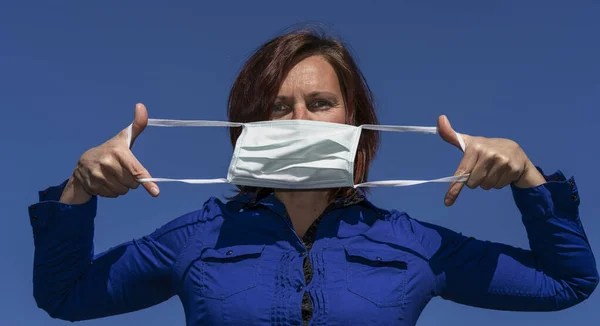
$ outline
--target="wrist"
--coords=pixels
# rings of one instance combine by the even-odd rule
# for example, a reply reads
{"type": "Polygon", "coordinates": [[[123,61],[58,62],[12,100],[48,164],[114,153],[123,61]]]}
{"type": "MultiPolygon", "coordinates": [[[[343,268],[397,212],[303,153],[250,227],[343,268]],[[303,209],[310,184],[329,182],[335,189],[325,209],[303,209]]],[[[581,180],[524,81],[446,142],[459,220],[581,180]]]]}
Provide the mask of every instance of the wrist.
{"type": "Polygon", "coordinates": [[[519,188],[531,188],[539,186],[546,183],[546,179],[538,170],[531,161],[528,161],[525,169],[520,178],[514,182],[514,185],[519,188]]]}
{"type": "Polygon", "coordinates": [[[93,197],[88,192],[84,190],[83,186],[72,176],[67,183],[59,200],[59,202],[66,204],[74,205],[81,204],[85,203],[93,197]]]}

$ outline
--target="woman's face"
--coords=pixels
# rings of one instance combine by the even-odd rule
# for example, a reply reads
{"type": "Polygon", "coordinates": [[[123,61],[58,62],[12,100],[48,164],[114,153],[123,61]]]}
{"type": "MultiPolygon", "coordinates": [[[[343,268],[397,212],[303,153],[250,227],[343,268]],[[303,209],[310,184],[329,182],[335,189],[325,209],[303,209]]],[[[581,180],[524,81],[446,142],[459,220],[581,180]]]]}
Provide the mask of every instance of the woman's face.
{"type": "Polygon", "coordinates": [[[346,123],[346,110],[338,78],[333,68],[326,60],[319,56],[311,56],[301,61],[292,68],[283,82],[272,110],[272,120],[296,119],[309,120],[338,123],[346,123]]]}

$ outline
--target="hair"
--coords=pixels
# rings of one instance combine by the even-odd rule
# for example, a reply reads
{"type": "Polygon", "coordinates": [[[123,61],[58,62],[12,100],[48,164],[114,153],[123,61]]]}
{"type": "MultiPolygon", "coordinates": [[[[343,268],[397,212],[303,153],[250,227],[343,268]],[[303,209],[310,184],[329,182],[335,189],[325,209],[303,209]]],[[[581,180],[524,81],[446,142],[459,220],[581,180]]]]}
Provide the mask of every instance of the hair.
{"type": "MultiPolygon", "coordinates": [[[[274,104],[280,87],[289,71],[300,61],[311,56],[320,56],[333,66],[339,81],[346,110],[346,123],[351,125],[378,124],[372,93],[363,75],[345,44],[339,40],[310,29],[298,29],[276,37],[260,46],[245,63],[231,88],[228,100],[228,117],[229,121],[246,123],[271,119],[271,109],[274,104]]],[[[379,135],[378,131],[362,130],[355,160],[354,179],[355,184],[367,181],[369,168],[379,146],[379,135]]],[[[239,186],[236,197],[247,194],[254,194],[253,199],[271,193],[273,189],[239,186]]],[[[353,196],[356,192],[353,187],[333,190],[331,200],[353,196]]],[[[240,128],[230,128],[230,139],[234,147],[241,132],[240,128]]]]}

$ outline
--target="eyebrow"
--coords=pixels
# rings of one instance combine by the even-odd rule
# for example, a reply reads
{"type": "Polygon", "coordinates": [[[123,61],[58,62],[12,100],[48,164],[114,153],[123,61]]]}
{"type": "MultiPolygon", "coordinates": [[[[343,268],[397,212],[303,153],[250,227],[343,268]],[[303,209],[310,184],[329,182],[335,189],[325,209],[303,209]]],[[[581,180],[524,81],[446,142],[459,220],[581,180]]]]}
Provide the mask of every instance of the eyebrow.
{"type": "MultiPolygon", "coordinates": [[[[332,98],[337,99],[337,96],[333,93],[325,91],[314,91],[310,93],[309,93],[307,97],[311,99],[312,99],[319,96],[326,96],[332,98]]],[[[286,101],[290,99],[290,97],[286,96],[277,96],[276,98],[277,100],[286,101]]]]}

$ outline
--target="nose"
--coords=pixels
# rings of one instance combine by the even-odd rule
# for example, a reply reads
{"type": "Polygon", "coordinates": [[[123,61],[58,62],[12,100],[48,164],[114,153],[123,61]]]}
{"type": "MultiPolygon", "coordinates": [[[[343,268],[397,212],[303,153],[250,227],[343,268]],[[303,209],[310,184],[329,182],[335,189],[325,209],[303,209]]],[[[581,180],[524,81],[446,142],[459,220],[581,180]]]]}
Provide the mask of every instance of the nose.
{"type": "Polygon", "coordinates": [[[300,104],[295,105],[292,114],[292,119],[303,120],[311,120],[310,113],[305,104],[304,103],[300,103],[300,104]]]}

